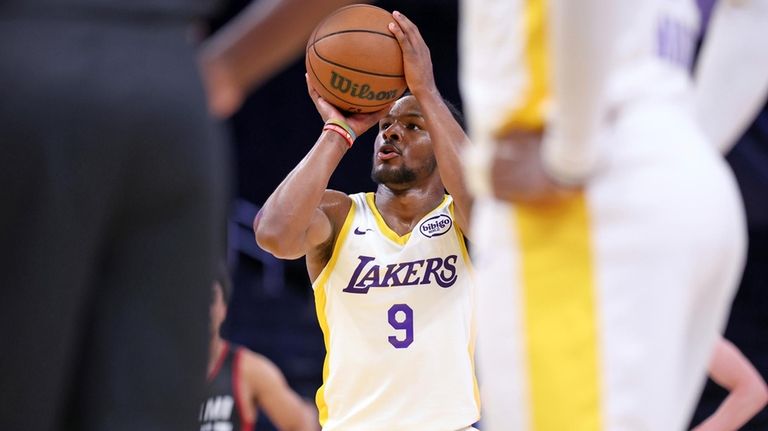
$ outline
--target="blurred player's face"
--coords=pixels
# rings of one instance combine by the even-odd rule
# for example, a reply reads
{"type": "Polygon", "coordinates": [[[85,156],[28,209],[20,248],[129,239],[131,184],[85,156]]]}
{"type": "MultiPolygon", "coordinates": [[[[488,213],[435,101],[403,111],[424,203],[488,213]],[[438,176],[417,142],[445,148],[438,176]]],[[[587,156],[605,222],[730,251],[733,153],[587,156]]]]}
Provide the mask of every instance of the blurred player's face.
{"type": "Polygon", "coordinates": [[[226,317],[227,307],[223,297],[222,287],[218,282],[214,282],[212,290],[213,296],[209,311],[210,311],[210,327],[212,335],[218,335],[220,327],[226,317]]]}
{"type": "Polygon", "coordinates": [[[379,131],[374,146],[373,165],[371,177],[375,183],[384,184],[393,189],[404,189],[409,187],[417,181],[432,175],[436,169],[436,162],[430,137],[426,129],[426,121],[422,115],[420,107],[415,97],[410,95],[402,98],[393,105],[388,114],[379,123],[379,131]]]}

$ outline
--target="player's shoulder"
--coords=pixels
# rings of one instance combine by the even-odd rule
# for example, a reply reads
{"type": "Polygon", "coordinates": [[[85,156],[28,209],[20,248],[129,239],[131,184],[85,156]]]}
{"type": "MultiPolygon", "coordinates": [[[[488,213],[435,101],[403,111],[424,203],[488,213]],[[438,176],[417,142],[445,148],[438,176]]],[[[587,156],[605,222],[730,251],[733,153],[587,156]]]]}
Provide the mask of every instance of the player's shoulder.
{"type": "Polygon", "coordinates": [[[335,241],[354,204],[351,196],[339,191],[329,189],[324,192],[319,208],[325,213],[331,223],[332,227],[334,233],[327,243],[322,245],[321,249],[332,245],[335,241]]]}
{"type": "Polygon", "coordinates": [[[242,346],[238,346],[237,353],[239,355],[239,359],[242,364],[248,364],[254,366],[260,367],[267,366],[274,366],[274,363],[270,359],[263,355],[255,352],[246,347],[242,346]]]}
{"type": "Polygon", "coordinates": [[[276,364],[271,360],[265,356],[244,347],[240,347],[238,351],[239,359],[239,371],[251,381],[265,383],[278,381],[282,381],[284,378],[282,373],[276,364]]]}
{"type": "Polygon", "coordinates": [[[336,190],[328,189],[323,194],[320,204],[320,208],[333,220],[340,218],[342,222],[352,206],[352,198],[345,193],[336,190]]]}

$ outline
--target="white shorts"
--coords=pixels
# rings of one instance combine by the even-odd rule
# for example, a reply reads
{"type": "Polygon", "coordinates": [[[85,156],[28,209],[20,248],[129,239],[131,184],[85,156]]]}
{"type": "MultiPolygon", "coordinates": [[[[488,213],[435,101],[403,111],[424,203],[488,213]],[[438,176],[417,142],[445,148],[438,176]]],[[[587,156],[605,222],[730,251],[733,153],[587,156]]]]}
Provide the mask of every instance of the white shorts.
{"type": "Polygon", "coordinates": [[[665,106],[646,106],[623,113],[613,129],[604,134],[607,159],[582,196],[553,211],[541,212],[485,199],[477,202],[473,219],[473,258],[478,277],[478,371],[484,411],[482,418],[484,431],[538,430],[682,430],[687,425],[703,383],[712,348],[722,329],[742,271],[746,247],[744,216],[736,184],[722,158],[704,140],[683,109],[665,106]]]}

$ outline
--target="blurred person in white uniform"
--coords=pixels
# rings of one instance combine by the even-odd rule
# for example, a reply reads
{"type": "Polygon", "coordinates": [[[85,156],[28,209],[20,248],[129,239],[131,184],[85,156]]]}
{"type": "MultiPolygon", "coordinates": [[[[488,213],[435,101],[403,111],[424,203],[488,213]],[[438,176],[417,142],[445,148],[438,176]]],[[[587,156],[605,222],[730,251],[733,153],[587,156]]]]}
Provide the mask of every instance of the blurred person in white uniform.
{"type": "Polygon", "coordinates": [[[478,274],[478,369],[484,406],[484,430],[681,430],[687,425],[705,376],[714,345],[719,338],[744,264],[745,232],[743,209],[732,174],[696,119],[690,66],[700,19],[695,4],[686,0],[651,0],[643,2],[467,0],[462,3],[461,84],[473,146],[468,158],[468,179],[478,197],[473,215],[474,259],[478,274]]]}

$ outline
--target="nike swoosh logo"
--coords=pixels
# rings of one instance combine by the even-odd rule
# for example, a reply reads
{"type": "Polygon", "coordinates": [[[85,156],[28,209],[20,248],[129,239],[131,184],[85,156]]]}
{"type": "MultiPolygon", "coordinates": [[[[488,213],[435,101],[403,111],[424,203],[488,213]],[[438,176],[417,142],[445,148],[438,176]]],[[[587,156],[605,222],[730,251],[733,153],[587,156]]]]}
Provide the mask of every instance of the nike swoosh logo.
{"type": "Polygon", "coordinates": [[[358,228],[357,226],[353,232],[353,233],[357,235],[364,235],[369,231],[373,231],[373,229],[366,228],[365,230],[360,230],[359,226],[358,228]]]}

